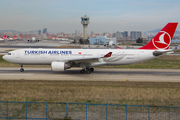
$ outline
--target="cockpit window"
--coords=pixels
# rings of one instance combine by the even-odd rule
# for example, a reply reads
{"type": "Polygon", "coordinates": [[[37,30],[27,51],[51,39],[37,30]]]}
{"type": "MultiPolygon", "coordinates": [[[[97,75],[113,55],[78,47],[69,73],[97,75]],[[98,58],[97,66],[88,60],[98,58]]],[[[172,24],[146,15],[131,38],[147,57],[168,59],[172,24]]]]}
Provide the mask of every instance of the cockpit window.
{"type": "Polygon", "coordinates": [[[9,55],[11,55],[11,53],[6,54],[9,55]]]}

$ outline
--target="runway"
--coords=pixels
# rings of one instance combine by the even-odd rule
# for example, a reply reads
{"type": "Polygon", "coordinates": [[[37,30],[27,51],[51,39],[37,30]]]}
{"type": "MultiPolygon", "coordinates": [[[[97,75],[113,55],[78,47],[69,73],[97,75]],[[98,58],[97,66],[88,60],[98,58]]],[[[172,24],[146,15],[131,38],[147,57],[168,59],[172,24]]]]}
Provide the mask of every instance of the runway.
{"type": "Polygon", "coordinates": [[[162,82],[180,82],[180,69],[130,69],[110,68],[95,68],[94,72],[90,74],[80,74],[79,72],[81,68],[74,68],[61,72],[55,72],[51,71],[51,68],[33,68],[35,67],[27,68],[23,68],[26,70],[22,73],[19,71],[20,67],[1,67],[0,70],[0,80],[67,80],[94,81],[133,81],[162,82]]]}

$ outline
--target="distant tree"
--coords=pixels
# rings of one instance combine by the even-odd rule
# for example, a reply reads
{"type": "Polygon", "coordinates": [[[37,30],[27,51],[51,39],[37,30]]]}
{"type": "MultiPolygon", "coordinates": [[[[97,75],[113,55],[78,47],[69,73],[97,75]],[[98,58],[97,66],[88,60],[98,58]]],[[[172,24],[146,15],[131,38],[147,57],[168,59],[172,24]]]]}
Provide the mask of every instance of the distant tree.
{"type": "Polygon", "coordinates": [[[90,43],[88,39],[86,39],[85,41],[84,39],[84,44],[89,44],[90,43]]]}
{"type": "Polygon", "coordinates": [[[89,44],[89,40],[87,38],[86,40],[80,39],[79,42],[81,44],[89,44]]]}
{"type": "Polygon", "coordinates": [[[142,38],[138,38],[136,41],[136,43],[143,43],[143,39],[142,38]]]}
{"type": "Polygon", "coordinates": [[[80,39],[79,42],[80,44],[84,44],[83,39],[80,39]]]}

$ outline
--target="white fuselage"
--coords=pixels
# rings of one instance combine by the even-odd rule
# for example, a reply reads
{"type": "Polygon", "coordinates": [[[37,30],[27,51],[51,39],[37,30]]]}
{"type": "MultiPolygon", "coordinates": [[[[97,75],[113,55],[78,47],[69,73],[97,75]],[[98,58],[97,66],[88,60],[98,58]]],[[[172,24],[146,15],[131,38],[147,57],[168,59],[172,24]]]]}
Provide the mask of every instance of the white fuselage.
{"type": "Polygon", "coordinates": [[[7,55],[3,56],[3,60],[4,59],[7,61],[14,63],[28,65],[52,65],[50,64],[54,61],[64,61],[74,59],[94,58],[96,58],[97,56],[98,60],[98,61],[87,62],[91,64],[89,66],[111,65],[123,65],[135,63],[148,60],[155,58],[154,54],[152,53],[156,50],[152,50],[132,49],[43,49],[39,48],[41,49],[21,49],[9,52],[7,55]],[[104,55],[105,55],[110,52],[112,52],[112,53],[111,57],[103,58],[104,55]],[[103,57],[101,58],[98,57],[103,57]]]}

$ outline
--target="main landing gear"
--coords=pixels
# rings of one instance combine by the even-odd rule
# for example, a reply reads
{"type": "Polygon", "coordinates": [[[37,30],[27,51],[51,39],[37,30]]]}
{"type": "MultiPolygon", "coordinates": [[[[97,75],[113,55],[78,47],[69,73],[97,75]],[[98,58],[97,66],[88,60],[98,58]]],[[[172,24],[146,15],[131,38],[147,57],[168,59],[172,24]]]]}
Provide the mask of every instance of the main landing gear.
{"type": "Polygon", "coordinates": [[[82,74],[87,73],[85,74],[89,74],[94,71],[94,68],[85,68],[87,69],[83,69],[79,72],[82,74]]]}
{"type": "Polygon", "coordinates": [[[24,72],[23,65],[21,63],[20,67],[21,66],[20,72],[24,72]]]}

